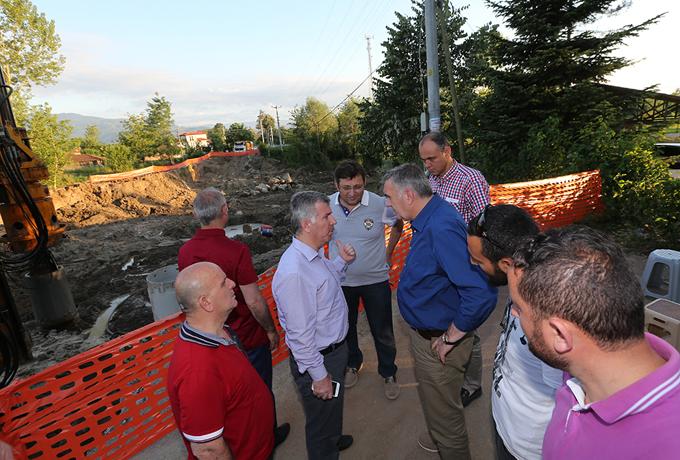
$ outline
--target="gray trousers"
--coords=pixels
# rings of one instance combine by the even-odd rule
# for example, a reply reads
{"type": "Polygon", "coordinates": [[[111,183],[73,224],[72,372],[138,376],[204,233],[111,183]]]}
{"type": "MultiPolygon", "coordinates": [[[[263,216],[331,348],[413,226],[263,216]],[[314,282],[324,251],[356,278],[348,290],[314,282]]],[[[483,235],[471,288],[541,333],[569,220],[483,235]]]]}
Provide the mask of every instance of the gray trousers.
{"type": "Polygon", "coordinates": [[[429,340],[422,337],[415,331],[411,330],[410,334],[412,351],[415,363],[415,373],[418,384],[418,391],[427,426],[432,438],[439,450],[439,454],[442,459],[463,460],[470,459],[470,453],[464,413],[460,395],[465,370],[472,350],[473,336],[469,335],[465,337],[448,353],[444,365],[439,359],[431,348],[431,343],[435,338],[429,340]]]}
{"type": "Polygon", "coordinates": [[[339,458],[337,443],[342,433],[344,390],[344,375],[348,360],[348,348],[346,343],[324,357],[324,364],[332,379],[340,383],[339,397],[328,400],[323,400],[316,397],[311,390],[312,379],[308,372],[300,374],[298,370],[298,366],[292,354],[290,356],[290,366],[292,375],[300,394],[306,421],[305,428],[307,455],[310,460],[330,460],[339,458]]]}
{"type": "Polygon", "coordinates": [[[481,388],[482,381],[483,365],[481,341],[478,331],[475,329],[472,351],[465,375],[463,386],[463,388],[471,394],[478,389],[481,388]]]}

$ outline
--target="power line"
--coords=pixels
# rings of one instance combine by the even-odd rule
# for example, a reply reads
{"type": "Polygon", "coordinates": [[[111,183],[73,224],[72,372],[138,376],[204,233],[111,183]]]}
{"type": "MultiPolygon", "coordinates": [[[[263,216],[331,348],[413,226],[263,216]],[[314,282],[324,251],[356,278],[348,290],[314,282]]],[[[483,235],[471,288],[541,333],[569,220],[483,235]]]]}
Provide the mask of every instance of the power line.
{"type": "Polygon", "coordinates": [[[318,126],[321,122],[331,114],[338,108],[354,94],[363,84],[371,78],[374,72],[372,72],[356,87],[341,101],[319,120],[315,123],[318,126]]]}

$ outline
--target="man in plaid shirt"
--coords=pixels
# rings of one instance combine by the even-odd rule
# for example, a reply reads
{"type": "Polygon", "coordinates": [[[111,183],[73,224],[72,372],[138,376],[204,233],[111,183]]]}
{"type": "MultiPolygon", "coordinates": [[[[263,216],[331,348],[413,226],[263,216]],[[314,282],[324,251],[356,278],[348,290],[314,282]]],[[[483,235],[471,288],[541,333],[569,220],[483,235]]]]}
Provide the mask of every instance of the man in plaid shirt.
{"type": "MultiPolygon", "coordinates": [[[[490,200],[488,183],[480,171],[457,162],[452,156],[452,149],[445,136],[438,132],[431,132],[421,139],[419,145],[419,155],[429,173],[428,178],[433,191],[456,208],[467,223],[481,213],[490,200]]],[[[475,331],[472,353],[461,392],[461,399],[463,406],[467,406],[471,401],[481,396],[482,361],[481,346],[479,334],[475,331]]],[[[426,445],[429,440],[421,435],[420,443],[423,448],[429,451],[434,444],[426,445]]]]}

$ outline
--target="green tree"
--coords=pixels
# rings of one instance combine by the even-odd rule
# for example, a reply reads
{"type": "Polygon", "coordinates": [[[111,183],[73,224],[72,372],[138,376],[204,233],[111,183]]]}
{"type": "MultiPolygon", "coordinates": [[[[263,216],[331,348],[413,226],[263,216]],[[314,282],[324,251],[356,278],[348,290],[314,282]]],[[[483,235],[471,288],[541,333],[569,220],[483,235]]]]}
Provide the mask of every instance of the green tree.
{"type": "Polygon", "coordinates": [[[275,137],[277,134],[277,129],[276,122],[273,116],[264,112],[260,109],[256,122],[257,138],[261,140],[263,136],[266,143],[271,143],[267,141],[269,141],[270,137],[270,133],[273,133],[275,137]]]}
{"type": "Polygon", "coordinates": [[[214,151],[222,152],[226,150],[226,129],[222,123],[216,123],[213,128],[208,130],[207,135],[210,142],[214,151]]]}
{"type": "Polygon", "coordinates": [[[82,149],[97,149],[101,144],[99,137],[99,128],[95,125],[90,125],[86,127],[84,137],[80,140],[80,145],[82,149]]]}
{"type": "Polygon", "coordinates": [[[64,181],[64,167],[68,164],[69,154],[75,146],[75,142],[71,138],[73,128],[67,120],[58,121],[57,116],[53,114],[51,107],[47,104],[31,106],[27,126],[28,132],[31,139],[31,147],[36,154],[46,165],[50,174],[50,179],[55,187],[64,181]]]}
{"type": "Polygon", "coordinates": [[[356,158],[359,152],[360,120],[362,115],[359,105],[359,101],[351,97],[341,108],[337,115],[338,129],[338,143],[340,147],[344,151],[341,156],[343,158],[356,158]]]}
{"type": "Polygon", "coordinates": [[[126,146],[141,160],[148,156],[159,156],[171,159],[181,151],[178,142],[172,132],[173,123],[171,104],[165,97],[161,97],[157,94],[148,102],[145,113],[129,115],[127,120],[123,120],[123,128],[119,135],[119,143],[126,146]]]}
{"type": "Polygon", "coordinates": [[[144,114],[133,115],[128,115],[128,119],[122,121],[123,127],[119,134],[119,143],[129,148],[141,162],[145,156],[149,156],[153,154],[153,146],[151,137],[148,132],[148,128],[144,114]]]}
{"type": "Polygon", "coordinates": [[[28,114],[28,107],[27,102],[31,96],[31,88],[35,85],[46,85],[54,83],[63,70],[65,59],[59,52],[61,44],[60,38],[56,33],[54,21],[48,19],[28,0],[0,0],[0,64],[5,75],[7,83],[13,86],[15,92],[12,98],[13,109],[18,125],[25,125],[28,114]]]}
{"type": "Polygon", "coordinates": [[[100,150],[106,161],[106,165],[114,172],[122,172],[134,169],[137,159],[135,155],[129,147],[117,143],[115,144],[110,144],[101,146],[100,150]]]}
{"type": "MultiPolygon", "coordinates": [[[[401,161],[413,161],[417,155],[417,144],[421,135],[420,114],[426,110],[426,60],[424,24],[422,2],[414,1],[410,15],[396,13],[396,21],[387,28],[387,39],[382,44],[385,51],[385,58],[377,70],[378,77],[374,79],[373,100],[364,100],[360,104],[363,115],[360,122],[361,130],[360,141],[363,148],[365,163],[379,164],[385,156],[401,161]]],[[[465,20],[461,13],[462,9],[453,9],[446,22],[464,132],[475,120],[470,119],[476,95],[475,90],[478,85],[478,68],[485,58],[486,35],[496,30],[488,25],[469,37],[463,31],[465,20]]],[[[442,116],[442,131],[455,140],[455,127],[452,122],[453,117],[448,78],[442,52],[439,52],[441,112],[442,116]]],[[[440,35],[438,41],[440,48],[442,41],[440,35]]]]}
{"type": "Polygon", "coordinates": [[[487,69],[486,82],[489,90],[478,104],[479,125],[475,135],[478,156],[484,160],[484,169],[494,180],[510,180],[536,178],[568,168],[569,153],[556,154],[554,142],[544,142],[540,140],[559,133],[565,141],[575,136],[590,121],[602,115],[608,126],[621,126],[626,105],[636,101],[614,98],[604,89],[596,84],[604,81],[609,74],[628,65],[629,61],[613,54],[628,38],[636,36],[656,21],[660,16],[612,31],[596,32],[587,27],[599,18],[617,12],[626,4],[617,0],[552,1],[534,0],[501,0],[487,2],[513,32],[512,38],[496,36],[492,48],[492,65],[487,69]]]}
{"type": "Polygon", "coordinates": [[[242,123],[232,123],[229,127],[226,133],[226,143],[229,148],[233,148],[234,143],[238,141],[255,141],[255,134],[253,130],[247,127],[242,123]]]}

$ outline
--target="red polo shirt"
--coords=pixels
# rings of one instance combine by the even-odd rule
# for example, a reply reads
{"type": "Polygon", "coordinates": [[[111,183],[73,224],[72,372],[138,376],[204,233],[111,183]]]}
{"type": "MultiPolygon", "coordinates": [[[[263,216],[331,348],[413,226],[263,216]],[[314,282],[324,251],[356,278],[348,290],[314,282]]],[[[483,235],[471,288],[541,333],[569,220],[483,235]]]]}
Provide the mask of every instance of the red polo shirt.
{"type": "Polygon", "coordinates": [[[178,258],[179,271],[197,262],[206,261],[214,263],[220,267],[228,278],[237,284],[235,291],[238,304],[229,316],[227,322],[236,334],[246,350],[251,350],[269,344],[269,340],[264,330],[253,316],[245,301],[239,286],[255,283],[258,278],[253,266],[250,252],[246,244],[228,238],[223,229],[198,229],[192,239],[187,242],[180,248],[178,258]]]}
{"type": "Polygon", "coordinates": [[[168,372],[167,388],[175,420],[188,451],[188,460],[195,460],[190,444],[208,442],[223,437],[234,458],[246,460],[264,460],[269,458],[274,447],[273,426],[273,401],[271,392],[234,341],[212,335],[192,328],[185,321],[175,345],[168,372]]]}

